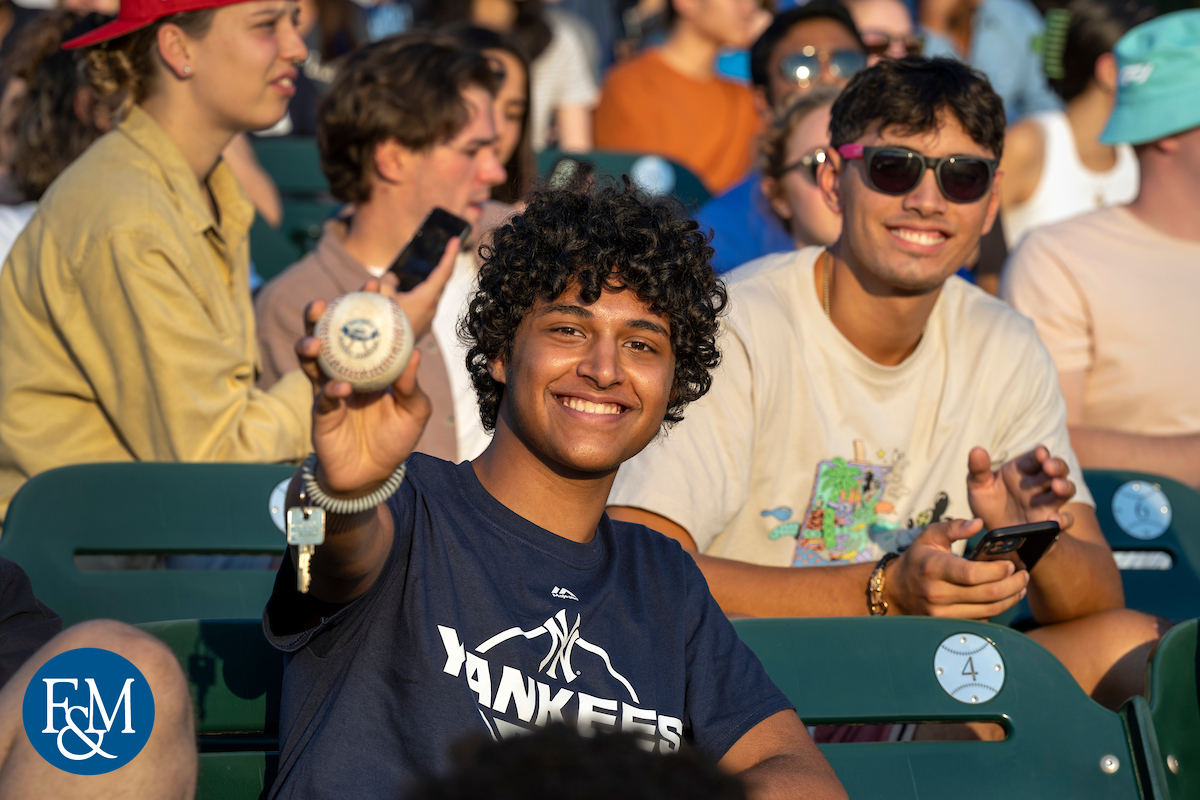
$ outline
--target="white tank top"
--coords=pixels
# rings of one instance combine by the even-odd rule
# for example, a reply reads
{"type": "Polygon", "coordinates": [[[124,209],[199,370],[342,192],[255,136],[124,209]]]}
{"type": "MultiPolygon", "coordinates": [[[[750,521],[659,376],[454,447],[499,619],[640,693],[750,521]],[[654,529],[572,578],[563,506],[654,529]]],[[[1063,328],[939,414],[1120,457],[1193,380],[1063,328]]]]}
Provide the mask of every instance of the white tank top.
{"type": "Polygon", "coordinates": [[[1109,171],[1095,172],[1082,165],[1076,149],[1073,134],[1065,113],[1055,110],[1035,114],[1030,118],[1041,127],[1044,139],[1044,159],[1039,183],[1029,200],[1005,211],[1003,221],[1008,248],[1013,249],[1030,229],[1105,207],[1130,203],[1136,196],[1139,184],[1139,168],[1133,149],[1124,143],[1116,146],[1116,163],[1109,171]]]}

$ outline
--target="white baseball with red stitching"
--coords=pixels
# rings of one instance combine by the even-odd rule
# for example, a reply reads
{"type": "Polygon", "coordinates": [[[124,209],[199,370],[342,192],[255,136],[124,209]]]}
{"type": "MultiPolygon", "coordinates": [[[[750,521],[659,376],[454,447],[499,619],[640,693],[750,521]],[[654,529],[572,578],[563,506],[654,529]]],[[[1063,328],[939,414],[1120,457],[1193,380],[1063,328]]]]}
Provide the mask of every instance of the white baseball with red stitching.
{"type": "Polygon", "coordinates": [[[356,392],[367,393],[381,390],[392,384],[406,368],[413,350],[414,336],[409,320],[398,304],[381,294],[370,292],[353,292],[332,301],[318,322],[314,334],[321,344],[318,362],[322,370],[330,379],[349,382],[356,392]]]}

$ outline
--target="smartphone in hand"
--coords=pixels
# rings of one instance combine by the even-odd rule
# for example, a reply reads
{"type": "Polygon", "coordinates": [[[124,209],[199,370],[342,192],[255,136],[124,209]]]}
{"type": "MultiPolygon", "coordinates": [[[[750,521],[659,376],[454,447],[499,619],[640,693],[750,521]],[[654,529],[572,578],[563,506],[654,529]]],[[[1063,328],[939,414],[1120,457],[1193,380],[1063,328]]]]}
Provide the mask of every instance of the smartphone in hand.
{"type": "Polygon", "coordinates": [[[986,534],[967,557],[972,560],[990,561],[995,560],[1012,560],[1017,568],[1031,571],[1043,555],[1056,540],[1060,532],[1060,525],[1054,520],[995,529],[986,534]]]}
{"type": "Polygon", "coordinates": [[[394,261],[388,269],[399,277],[399,291],[408,292],[426,279],[440,261],[450,240],[457,237],[464,243],[471,230],[471,225],[459,217],[441,208],[434,208],[424,221],[414,237],[394,261]]]}

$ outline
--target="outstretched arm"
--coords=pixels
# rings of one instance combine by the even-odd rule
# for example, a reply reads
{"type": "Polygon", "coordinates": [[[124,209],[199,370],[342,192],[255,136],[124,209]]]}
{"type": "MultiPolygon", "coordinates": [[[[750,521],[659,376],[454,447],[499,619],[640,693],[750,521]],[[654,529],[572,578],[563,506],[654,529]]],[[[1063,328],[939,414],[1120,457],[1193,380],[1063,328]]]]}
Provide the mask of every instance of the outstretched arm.
{"type": "MultiPolygon", "coordinates": [[[[413,450],[430,415],[430,403],[415,382],[420,355],[416,351],[403,374],[387,390],[366,394],[355,393],[348,382],[328,380],[316,363],[321,343],[311,335],[327,304],[317,300],[305,310],[306,336],[297,342],[296,350],[302,370],[313,386],[313,445],[318,461],[316,479],[324,491],[334,497],[349,498],[366,496],[388,479],[413,450]]],[[[345,604],[363,595],[380,575],[394,536],[391,515],[385,503],[360,513],[346,516],[325,511],[326,543],[316,548],[311,561],[312,580],[310,591],[313,598],[330,604],[345,604]]],[[[450,275],[458,247],[453,241],[433,274],[409,293],[396,294],[392,282],[368,281],[365,291],[379,291],[395,299],[408,314],[416,336],[428,331],[437,302],[450,275]]],[[[289,486],[287,507],[301,506],[299,474],[289,486]]]]}
{"type": "Polygon", "coordinates": [[[754,800],[766,800],[770,798],[790,798],[823,799],[846,798],[847,794],[827,761],[812,740],[795,711],[785,710],[768,717],[742,736],[718,763],[721,768],[737,775],[744,781],[748,796],[754,800]]]}

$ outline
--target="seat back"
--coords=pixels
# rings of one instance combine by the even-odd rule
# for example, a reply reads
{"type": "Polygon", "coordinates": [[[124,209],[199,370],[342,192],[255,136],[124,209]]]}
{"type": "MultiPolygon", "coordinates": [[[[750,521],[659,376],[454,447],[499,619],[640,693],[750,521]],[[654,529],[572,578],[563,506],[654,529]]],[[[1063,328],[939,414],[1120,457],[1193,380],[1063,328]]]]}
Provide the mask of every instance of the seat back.
{"type": "Polygon", "coordinates": [[[1151,613],[1176,622],[1200,616],[1200,493],[1178,482],[1165,477],[1123,470],[1085,470],[1084,478],[1095,499],[1098,520],[1120,566],[1127,607],[1151,613]]]}
{"type": "Polygon", "coordinates": [[[278,763],[278,719],[284,657],[267,643],[259,620],[186,620],[144,623],[138,626],[167,643],[179,660],[191,690],[200,754],[198,800],[257,800],[274,780],[278,763]]]}
{"type": "Polygon", "coordinates": [[[1200,695],[1197,690],[1200,679],[1200,652],[1198,648],[1198,621],[1193,619],[1171,629],[1157,645],[1151,657],[1148,669],[1148,698],[1159,759],[1157,766],[1169,789],[1169,796],[1175,800],[1200,797],[1200,695]]]}
{"type": "Polygon", "coordinates": [[[279,229],[272,228],[258,217],[250,233],[251,254],[256,272],[265,281],[270,280],[314,248],[321,235],[323,223],[337,212],[341,205],[330,196],[328,182],[321,169],[319,151],[315,137],[266,137],[252,139],[255,152],[262,166],[274,181],[281,194],[283,218],[279,229]]]}
{"type": "Polygon", "coordinates": [[[1140,781],[1122,720],[1090,699],[1056,658],[1031,639],[1011,629],[985,623],[912,617],[892,618],[776,619],[736,620],[739,635],[759,657],[771,678],[795,705],[805,724],[840,724],[993,721],[1008,731],[1004,741],[926,741],[820,745],[851,797],[879,797],[933,800],[1040,798],[1140,798],[1140,781]],[[1001,659],[997,661],[984,643],[990,643],[1001,659]]]}
{"type": "Polygon", "coordinates": [[[315,137],[290,136],[286,137],[251,137],[255,153],[264,170],[271,176],[283,196],[316,196],[329,193],[329,184],[321,168],[319,150],[315,137]]]}
{"type": "Polygon", "coordinates": [[[281,555],[287,547],[272,512],[282,521],[283,489],[295,469],[285,465],[138,463],[74,465],[42,473],[27,481],[12,500],[0,541],[0,555],[15,561],[29,574],[37,597],[61,615],[66,625],[91,618],[112,618],[131,623],[180,618],[260,618],[276,574],[263,563],[252,569],[147,569],[81,570],[75,556],[103,555],[210,556],[281,555]]]}
{"type": "Polygon", "coordinates": [[[278,753],[265,751],[246,751],[240,752],[200,753],[196,800],[263,800],[274,781],[278,771],[278,753]]]}
{"type": "Polygon", "coordinates": [[[257,217],[250,233],[250,247],[256,273],[266,282],[275,277],[315,248],[322,234],[324,223],[336,214],[340,207],[340,203],[314,198],[284,198],[282,202],[283,218],[279,229],[271,228],[261,217],[257,217]]]}
{"type": "Polygon", "coordinates": [[[697,176],[682,165],[658,155],[600,150],[583,153],[566,153],[555,150],[544,150],[538,154],[538,174],[553,186],[556,180],[569,180],[571,176],[559,164],[564,160],[590,163],[598,172],[616,179],[628,174],[643,190],[653,195],[673,195],[693,212],[712,198],[711,194],[697,176]]]}

